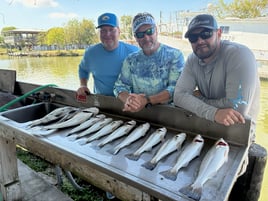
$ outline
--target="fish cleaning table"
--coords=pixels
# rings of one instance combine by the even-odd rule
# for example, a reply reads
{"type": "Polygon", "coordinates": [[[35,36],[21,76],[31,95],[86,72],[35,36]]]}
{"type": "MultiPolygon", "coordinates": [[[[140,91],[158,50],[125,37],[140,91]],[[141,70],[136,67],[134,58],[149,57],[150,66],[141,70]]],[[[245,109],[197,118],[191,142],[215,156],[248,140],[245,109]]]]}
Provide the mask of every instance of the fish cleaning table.
{"type": "Polygon", "coordinates": [[[111,112],[104,107],[99,103],[90,105],[99,107],[100,112],[114,119],[121,119],[125,122],[133,119],[137,121],[137,126],[145,122],[149,122],[151,127],[146,136],[119,151],[115,156],[108,151],[122,141],[124,137],[110,143],[101,148],[97,146],[101,139],[89,143],[85,145],[78,144],[83,138],[72,142],[66,135],[71,128],[60,129],[48,135],[40,137],[34,135],[41,131],[36,128],[28,129],[25,122],[39,118],[50,112],[51,108],[60,107],[64,105],[49,103],[41,103],[16,109],[1,113],[0,119],[1,173],[7,175],[0,178],[2,192],[6,192],[7,197],[12,192],[17,192],[12,196],[20,199],[20,186],[14,151],[16,143],[22,146],[30,151],[55,164],[59,165],[63,168],[70,171],[103,190],[112,192],[115,196],[122,200],[152,200],[156,198],[167,201],[172,200],[192,201],[192,199],[179,192],[179,189],[188,185],[192,184],[197,175],[201,161],[208,150],[221,136],[227,141],[230,147],[228,160],[217,173],[214,178],[205,183],[200,200],[215,200],[220,201],[227,200],[247,152],[250,132],[251,123],[248,119],[245,125],[236,125],[229,127],[222,126],[199,118],[181,109],[167,106],[156,106],[136,114],[125,114],[120,111],[117,114],[113,108],[111,112]],[[170,169],[174,164],[181,150],[179,150],[169,155],[159,162],[153,170],[146,169],[141,165],[151,159],[159,148],[161,143],[154,147],[152,151],[143,153],[138,161],[129,160],[125,155],[133,152],[138,149],[153,131],[164,126],[168,129],[166,137],[168,139],[181,132],[185,132],[187,136],[185,141],[183,147],[192,141],[196,134],[201,134],[205,140],[205,144],[199,157],[195,158],[187,167],[181,169],[178,173],[175,181],[170,180],[161,175],[160,172],[170,169]]]}

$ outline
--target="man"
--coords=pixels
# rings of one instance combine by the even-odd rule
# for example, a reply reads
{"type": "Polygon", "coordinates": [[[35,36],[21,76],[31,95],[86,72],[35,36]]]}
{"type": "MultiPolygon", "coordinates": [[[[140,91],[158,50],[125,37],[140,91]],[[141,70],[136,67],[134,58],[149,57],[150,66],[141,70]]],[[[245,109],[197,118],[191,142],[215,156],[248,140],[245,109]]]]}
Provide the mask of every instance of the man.
{"type": "Polygon", "coordinates": [[[251,119],[256,123],[259,105],[260,85],[257,69],[256,61],[253,54],[248,48],[243,45],[227,41],[222,41],[221,38],[222,31],[218,27],[216,20],[213,16],[206,14],[202,14],[193,18],[189,25],[185,36],[191,44],[193,52],[187,59],[183,72],[178,80],[175,88],[174,101],[175,105],[186,109],[194,113],[198,116],[228,126],[238,123],[244,123],[246,117],[251,119]],[[198,91],[193,92],[196,88],[198,91]]]}
{"type": "Polygon", "coordinates": [[[118,19],[115,14],[109,13],[105,13],[100,15],[98,19],[98,25],[97,27],[100,31],[100,37],[101,43],[91,46],[86,50],[82,60],[79,66],[80,87],[77,91],[77,95],[85,95],[90,92],[87,85],[90,73],[92,73],[94,82],[94,93],[106,95],[113,96],[113,89],[114,83],[120,73],[123,61],[128,54],[137,51],[139,48],[135,46],[128,44],[119,41],[120,32],[118,19]]]}
{"type": "Polygon", "coordinates": [[[135,38],[141,49],[137,52],[133,53],[126,58],[123,64],[122,70],[116,82],[115,81],[114,92],[115,96],[119,98],[124,104],[123,111],[137,112],[150,105],[170,103],[173,99],[173,95],[176,82],[182,70],[184,63],[184,57],[180,50],[175,49],[158,42],[157,35],[158,35],[155,21],[152,15],[148,13],[138,13],[133,20],[132,27],[135,38]]]}

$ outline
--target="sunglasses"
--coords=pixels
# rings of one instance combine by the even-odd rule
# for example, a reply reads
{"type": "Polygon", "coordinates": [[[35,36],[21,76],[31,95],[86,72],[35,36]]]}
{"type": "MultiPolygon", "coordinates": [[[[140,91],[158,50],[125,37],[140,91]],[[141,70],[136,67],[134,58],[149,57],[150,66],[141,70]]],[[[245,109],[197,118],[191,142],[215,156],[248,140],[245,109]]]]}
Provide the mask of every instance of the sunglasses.
{"type": "Polygon", "coordinates": [[[189,34],[188,39],[191,43],[195,43],[197,42],[199,37],[204,40],[207,39],[208,39],[213,35],[213,31],[215,30],[205,30],[197,34],[189,34]]]}
{"type": "Polygon", "coordinates": [[[155,33],[155,29],[156,28],[152,27],[148,29],[143,32],[137,32],[134,34],[136,38],[141,39],[142,37],[143,39],[145,34],[149,36],[153,35],[155,33]]]}

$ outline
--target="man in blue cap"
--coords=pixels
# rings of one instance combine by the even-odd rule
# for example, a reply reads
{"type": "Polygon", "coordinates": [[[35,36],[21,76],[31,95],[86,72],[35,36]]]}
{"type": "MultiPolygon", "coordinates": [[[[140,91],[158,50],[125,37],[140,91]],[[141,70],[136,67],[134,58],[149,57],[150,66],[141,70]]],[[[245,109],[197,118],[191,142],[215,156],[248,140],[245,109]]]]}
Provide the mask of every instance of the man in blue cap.
{"type": "Polygon", "coordinates": [[[138,50],[139,48],[136,46],[132,45],[119,41],[120,31],[118,19],[115,14],[111,13],[105,13],[100,15],[98,19],[98,26],[95,28],[99,29],[101,42],[86,49],[86,50],[79,66],[79,70],[80,86],[76,94],[85,96],[85,95],[90,93],[87,83],[88,83],[89,75],[91,73],[93,77],[94,83],[94,90],[92,93],[105,95],[110,96],[114,96],[113,89],[114,83],[120,73],[123,61],[129,54],[138,50]]]}

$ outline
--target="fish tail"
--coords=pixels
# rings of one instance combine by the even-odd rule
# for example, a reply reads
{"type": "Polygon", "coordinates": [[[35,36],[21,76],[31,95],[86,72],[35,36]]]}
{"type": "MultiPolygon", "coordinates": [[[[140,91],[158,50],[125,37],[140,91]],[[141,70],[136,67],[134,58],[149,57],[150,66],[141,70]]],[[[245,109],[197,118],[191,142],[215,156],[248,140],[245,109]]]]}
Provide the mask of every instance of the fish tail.
{"type": "Polygon", "coordinates": [[[165,178],[175,181],[177,179],[177,175],[176,172],[172,172],[171,170],[167,170],[167,171],[160,172],[160,174],[164,176],[165,178]]]}
{"type": "Polygon", "coordinates": [[[194,189],[191,185],[184,187],[179,190],[180,192],[184,194],[188,197],[193,199],[197,201],[199,201],[201,197],[202,189],[203,188],[198,188],[194,189]]]}
{"type": "Polygon", "coordinates": [[[152,170],[156,167],[156,164],[151,162],[152,161],[147,161],[149,162],[145,162],[145,163],[141,165],[147,169],[152,170]]]}
{"type": "Polygon", "coordinates": [[[136,155],[133,153],[129,154],[124,155],[128,158],[128,159],[136,161],[140,158],[140,155],[136,155]]]}

